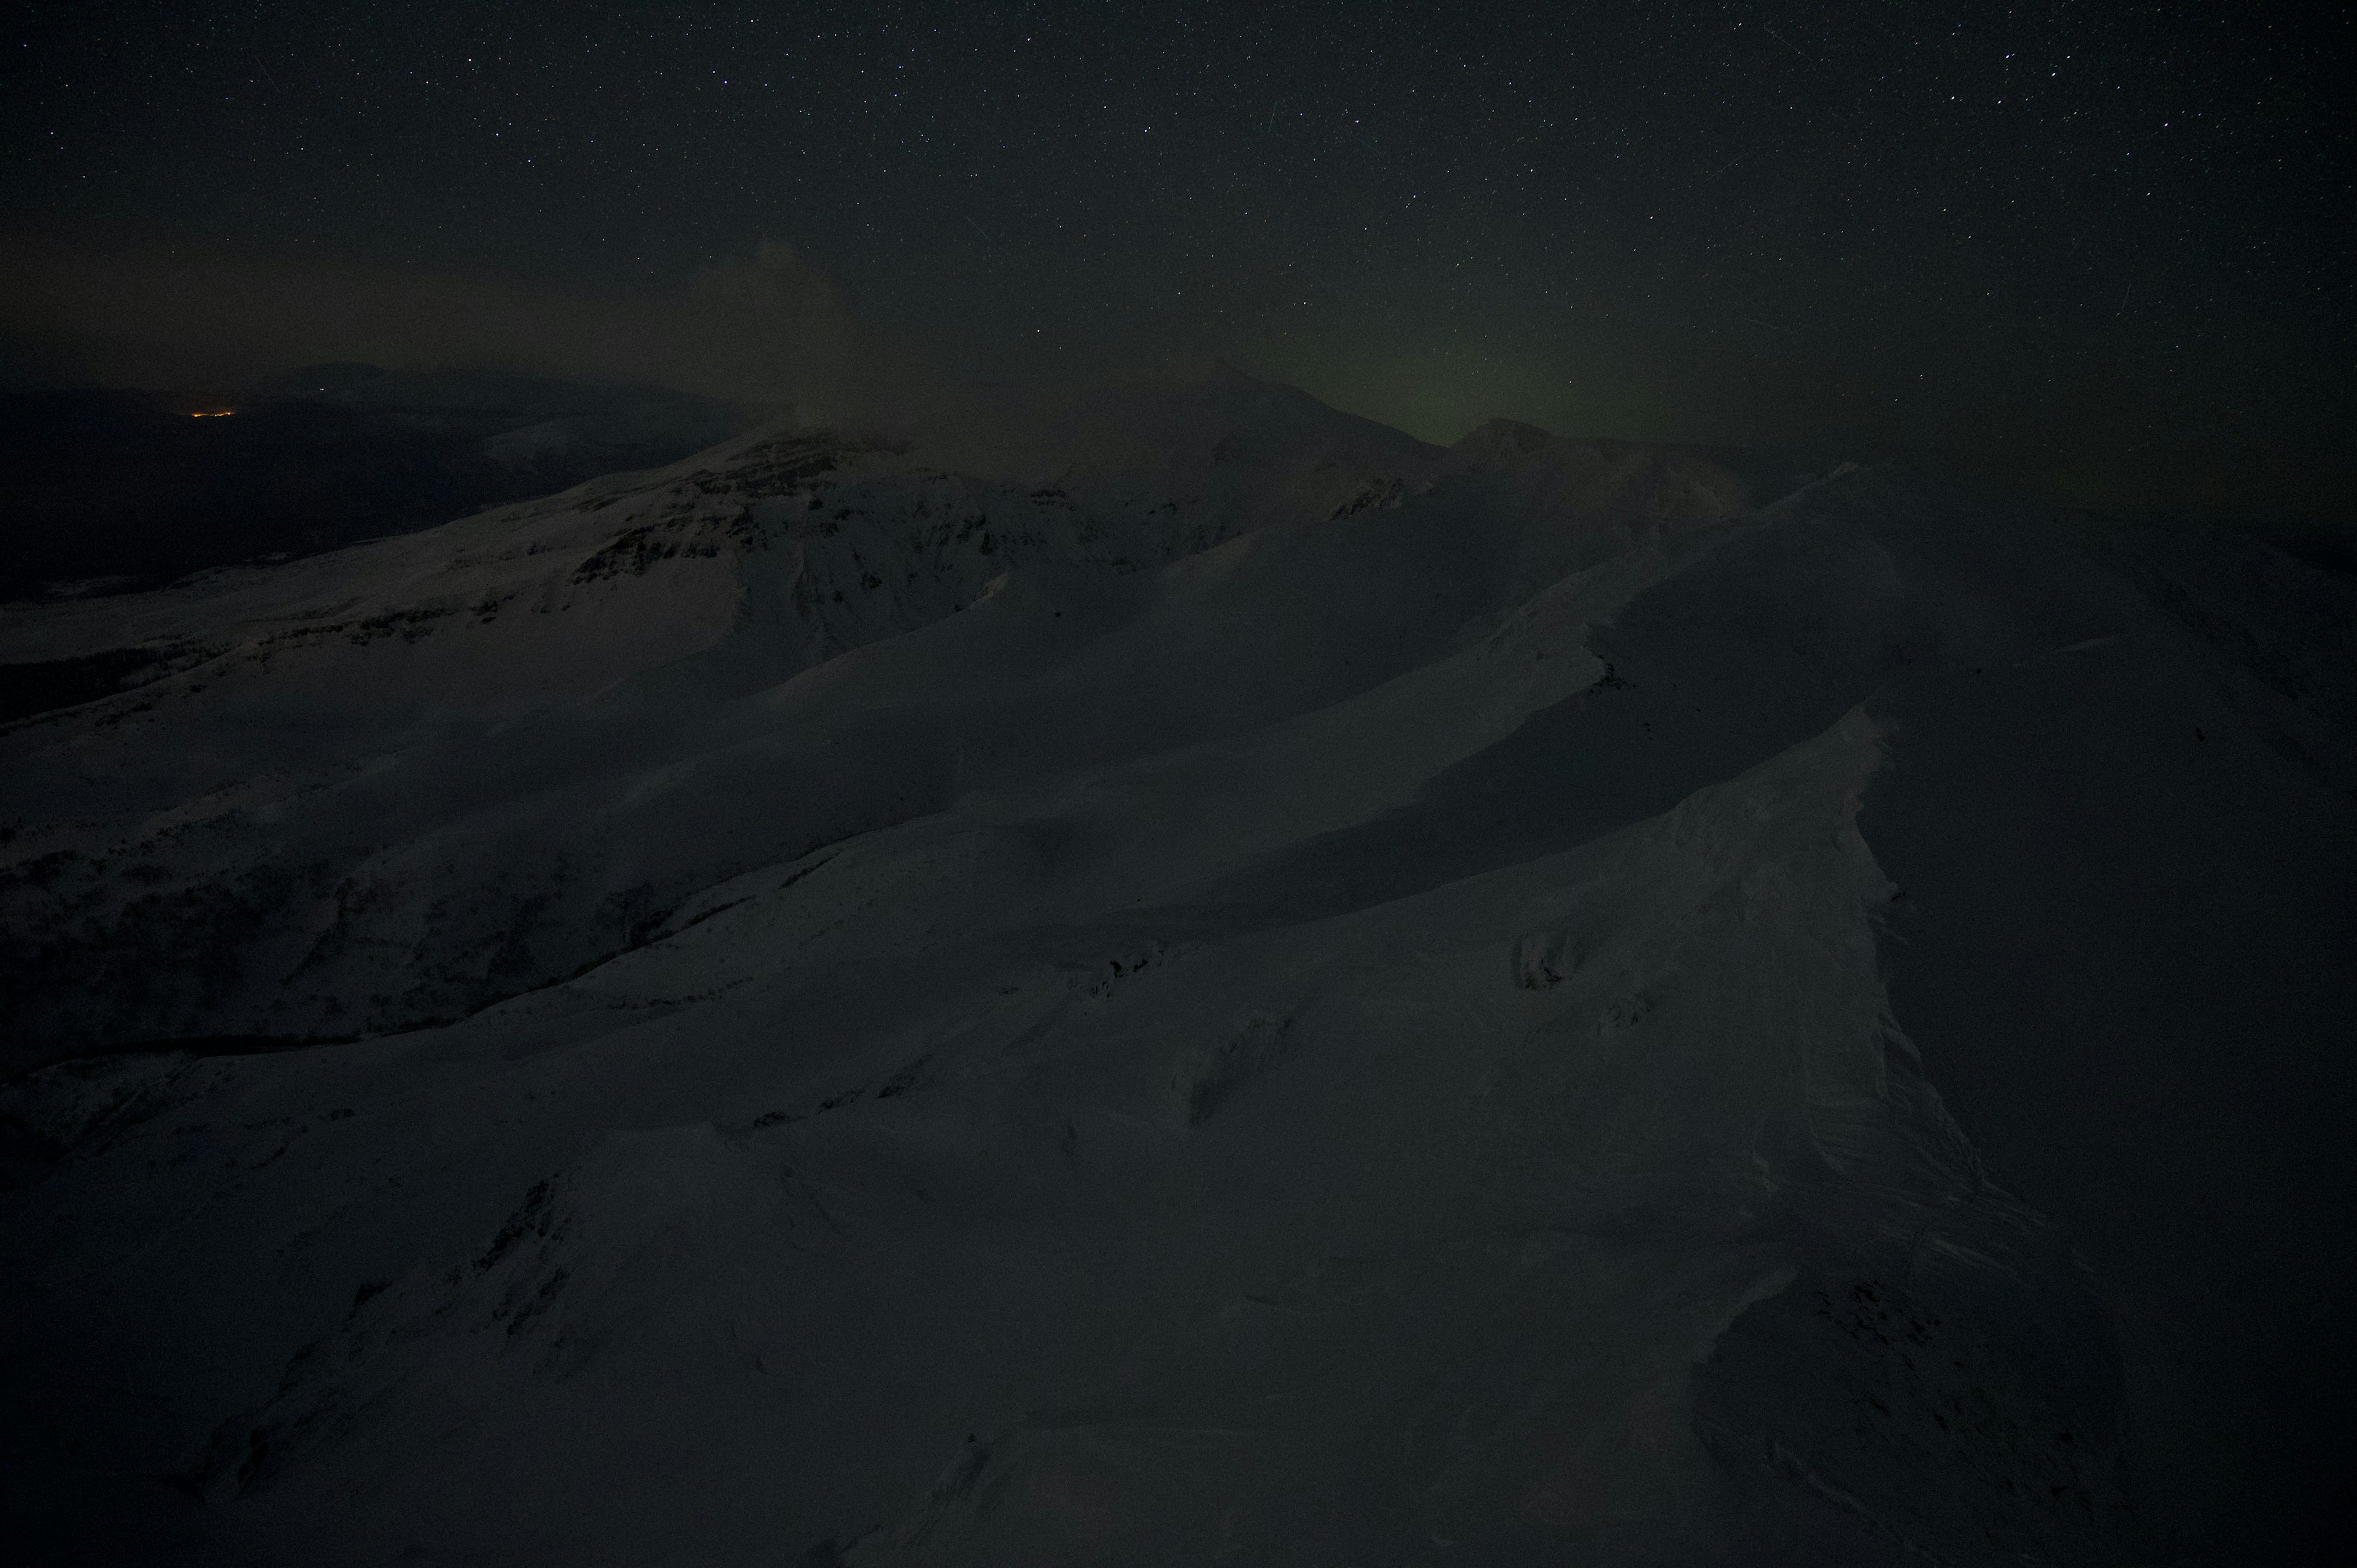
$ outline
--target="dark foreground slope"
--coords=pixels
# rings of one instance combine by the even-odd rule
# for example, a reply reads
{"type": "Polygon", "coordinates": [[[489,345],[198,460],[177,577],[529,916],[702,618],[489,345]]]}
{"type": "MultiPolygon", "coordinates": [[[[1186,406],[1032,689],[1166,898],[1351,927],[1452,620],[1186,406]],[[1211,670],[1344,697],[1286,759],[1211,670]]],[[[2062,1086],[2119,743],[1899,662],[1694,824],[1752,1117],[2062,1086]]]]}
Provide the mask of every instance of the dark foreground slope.
{"type": "Polygon", "coordinates": [[[1775,484],[1703,455],[1582,445],[1500,426],[1443,453],[1235,377],[1115,399],[996,473],[845,438],[766,433],[664,474],[96,615],[65,606],[0,628],[21,658],[147,652],[160,674],[8,733],[8,938],[44,977],[12,999],[10,1280],[10,1509],[57,1552],[229,1562],[2063,1563],[2286,1561],[2332,1548],[2351,1182],[2332,1133],[2355,1106],[2342,1041],[2357,987],[2343,912],[2357,884],[2357,746],[2346,589],[2255,547],[2196,534],[2088,536],[1865,472],[1775,484]]]}

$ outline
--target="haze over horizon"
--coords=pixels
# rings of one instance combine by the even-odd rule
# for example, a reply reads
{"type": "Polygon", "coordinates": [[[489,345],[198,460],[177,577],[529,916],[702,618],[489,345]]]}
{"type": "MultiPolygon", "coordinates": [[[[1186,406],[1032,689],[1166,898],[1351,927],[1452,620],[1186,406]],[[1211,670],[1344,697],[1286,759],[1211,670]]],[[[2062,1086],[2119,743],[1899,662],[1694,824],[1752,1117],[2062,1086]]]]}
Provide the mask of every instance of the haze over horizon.
{"type": "Polygon", "coordinates": [[[407,371],[461,364],[651,381],[697,393],[860,411],[939,382],[1062,385],[1172,360],[1222,357],[1427,440],[1447,442],[1495,415],[1564,433],[1884,457],[2098,510],[2342,525],[2356,490],[2351,133],[2334,95],[2350,51],[2346,15],[2252,23],[2225,9],[2029,11],[1945,5],[1602,7],[889,6],[810,10],[271,6],[237,14],[120,1],[24,14],[0,103],[0,371],[21,384],[225,385],[310,362],[361,359],[407,371]]]}

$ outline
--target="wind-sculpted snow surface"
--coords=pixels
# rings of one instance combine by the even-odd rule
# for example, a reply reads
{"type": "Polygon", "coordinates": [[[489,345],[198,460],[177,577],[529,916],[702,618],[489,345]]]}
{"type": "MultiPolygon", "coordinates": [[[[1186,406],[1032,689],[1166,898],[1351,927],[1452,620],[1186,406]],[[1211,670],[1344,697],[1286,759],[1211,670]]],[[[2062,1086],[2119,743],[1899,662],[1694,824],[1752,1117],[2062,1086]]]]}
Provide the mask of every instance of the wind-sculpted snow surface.
{"type": "MultiPolygon", "coordinates": [[[[24,612],[0,634],[20,662],[151,650],[145,685],[30,719],[6,735],[9,876],[13,1286],[11,1509],[69,1558],[258,1563],[2136,1563],[2216,1525],[2150,1503],[2201,1457],[2123,1348],[2171,1287],[2147,1269],[2124,1321],[2097,1210],[2072,1230],[1977,1155],[1910,1037],[1954,1040],[1953,1018],[1887,988],[1889,935],[1953,880],[1894,886],[1867,822],[1957,685],[2147,645],[2169,714],[2198,700],[2231,781],[2308,836],[2324,890],[2352,855],[2349,722],[2314,636],[2244,626],[2230,590],[2176,558],[1848,472],[1794,488],[1706,455],[1568,443],[1500,424],[1444,453],[1236,377],[1114,400],[994,470],[885,443],[789,431],[425,534],[135,600],[24,612]]],[[[1903,795],[1894,845],[1921,863],[1940,815],[1903,795]]],[[[2142,746],[2146,719],[2086,705],[2072,722],[2142,746]]]]}

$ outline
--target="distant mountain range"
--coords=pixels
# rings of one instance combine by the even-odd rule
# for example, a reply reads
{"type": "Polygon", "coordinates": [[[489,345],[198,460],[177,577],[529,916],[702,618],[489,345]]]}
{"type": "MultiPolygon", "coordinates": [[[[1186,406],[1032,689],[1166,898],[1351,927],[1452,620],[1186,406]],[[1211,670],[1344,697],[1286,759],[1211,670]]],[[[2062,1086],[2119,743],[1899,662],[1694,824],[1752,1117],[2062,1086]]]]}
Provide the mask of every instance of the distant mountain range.
{"type": "Polygon", "coordinates": [[[77,596],[159,586],[190,572],[263,557],[307,554],[447,521],[482,508],[551,492],[600,474],[670,463],[743,428],[746,416],[719,403],[655,388],[588,385],[489,371],[396,374],[366,365],[325,365],[231,392],[163,393],[95,389],[0,392],[0,599],[77,596]]]}
{"type": "MultiPolygon", "coordinates": [[[[57,1561],[576,1563],[2115,1563],[2288,1560],[2344,1526],[2352,1177],[2357,868],[2357,592],[2248,538],[2198,530],[2100,529],[1851,467],[1803,473],[1708,451],[1573,440],[1500,421],[1444,449],[1225,371],[1125,385],[961,441],[768,425],[677,461],[376,542],[131,594],[0,607],[16,717],[0,735],[0,1004],[8,1255],[0,1504],[57,1561]]],[[[457,393],[364,382],[370,419],[459,420],[457,393]]],[[[340,418],[328,376],[296,406],[340,418]]]]}

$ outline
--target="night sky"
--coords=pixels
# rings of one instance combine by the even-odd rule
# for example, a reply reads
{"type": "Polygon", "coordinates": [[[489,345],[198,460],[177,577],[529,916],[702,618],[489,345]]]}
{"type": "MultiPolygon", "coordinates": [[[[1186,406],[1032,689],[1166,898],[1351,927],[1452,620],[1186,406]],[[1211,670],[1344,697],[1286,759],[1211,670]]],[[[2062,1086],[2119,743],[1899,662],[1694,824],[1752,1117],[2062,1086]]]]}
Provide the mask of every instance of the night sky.
{"type": "Polygon", "coordinates": [[[950,381],[1036,383],[1221,355],[1437,441],[1503,413],[1570,434],[1719,441],[1912,463],[2101,509],[2330,521],[2352,511],[2357,187],[2341,76],[2351,64],[2349,9],[2076,5],[662,6],[565,4],[171,5],[87,0],[16,11],[0,103],[0,371],[15,380],[215,384],[307,360],[490,361],[757,394],[770,359],[807,361],[779,383],[802,397],[843,366],[919,365],[950,381]]]}

